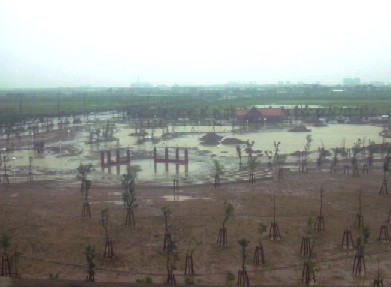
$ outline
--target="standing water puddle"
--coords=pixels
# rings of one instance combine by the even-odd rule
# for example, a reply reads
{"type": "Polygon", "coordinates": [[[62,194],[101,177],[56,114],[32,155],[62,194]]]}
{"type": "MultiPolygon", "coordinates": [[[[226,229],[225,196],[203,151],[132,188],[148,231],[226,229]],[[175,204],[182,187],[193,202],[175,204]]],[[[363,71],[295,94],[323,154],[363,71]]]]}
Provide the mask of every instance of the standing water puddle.
{"type": "Polygon", "coordinates": [[[197,198],[189,196],[183,195],[166,195],[161,197],[167,201],[181,201],[194,200],[198,200],[200,199],[205,200],[209,200],[212,198],[197,198]]]}

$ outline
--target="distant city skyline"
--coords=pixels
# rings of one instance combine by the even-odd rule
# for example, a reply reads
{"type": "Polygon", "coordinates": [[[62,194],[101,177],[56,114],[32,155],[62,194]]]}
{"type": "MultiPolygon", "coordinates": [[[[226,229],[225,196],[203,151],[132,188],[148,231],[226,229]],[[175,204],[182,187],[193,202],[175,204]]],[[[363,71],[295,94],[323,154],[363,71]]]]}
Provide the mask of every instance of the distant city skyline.
{"type": "Polygon", "coordinates": [[[391,30],[391,20],[388,14],[389,1],[334,1],[286,0],[266,1],[246,0],[240,1],[200,0],[196,1],[164,0],[133,0],[94,0],[56,0],[0,0],[0,89],[19,88],[90,87],[129,87],[132,83],[147,82],[156,85],[203,85],[237,83],[275,84],[282,82],[313,84],[342,84],[345,78],[359,78],[361,83],[382,82],[391,84],[391,39],[388,35],[391,30]]]}

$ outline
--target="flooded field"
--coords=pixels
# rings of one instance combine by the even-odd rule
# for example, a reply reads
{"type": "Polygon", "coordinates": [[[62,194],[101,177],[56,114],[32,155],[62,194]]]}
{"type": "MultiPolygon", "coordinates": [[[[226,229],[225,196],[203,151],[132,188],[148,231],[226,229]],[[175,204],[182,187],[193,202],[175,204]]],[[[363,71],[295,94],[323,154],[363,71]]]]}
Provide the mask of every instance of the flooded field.
{"type": "MultiPolygon", "coordinates": [[[[315,155],[318,148],[323,147],[327,149],[344,146],[350,149],[359,138],[366,144],[370,140],[381,143],[385,140],[378,134],[383,130],[381,126],[338,124],[333,124],[323,127],[308,127],[312,131],[307,133],[295,132],[288,132],[289,127],[269,126],[254,130],[245,127],[240,130],[232,131],[232,126],[179,126],[169,125],[163,128],[144,128],[143,142],[139,143],[140,135],[135,133],[135,122],[115,118],[109,114],[100,114],[81,119],[84,124],[70,124],[64,128],[51,131],[57,133],[57,137],[51,138],[47,135],[51,132],[41,132],[34,134],[24,134],[24,145],[17,148],[10,148],[13,144],[14,139],[7,143],[3,135],[2,142],[2,156],[6,155],[6,164],[11,176],[20,177],[27,173],[29,157],[33,159],[33,171],[36,176],[49,176],[59,178],[70,178],[76,175],[75,169],[82,163],[91,163],[94,168],[94,180],[119,180],[120,175],[126,171],[126,165],[113,165],[108,168],[101,168],[101,151],[111,150],[114,158],[116,149],[130,150],[131,158],[131,165],[139,165],[142,170],[138,176],[138,180],[144,182],[159,182],[159,184],[170,184],[174,176],[180,177],[183,182],[203,182],[212,180],[213,170],[213,159],[218,159],[224,166],[227,178],[236,180],[247,177],[247,173],[238,172],[238,160],[235,144],[231,145],[226,144],[204,145],[200,144],[200,138],[207,133],[214,132],[224,138],[233,138],[243,141],[254,141],[253,149],[256,153],[262,166],[266,167],[267,159],[264,152],[273,150],[275,141],[280,143],[280,154],[289,154],[302,150],[306,142],[306,135],[310,134],[313,140],[311,148],[315,155]],[[154,170],[153,149],[156,148],[159,157],[163,157],[166,146],[169,148],[169,158],[175,158],[175,147],[181,148],[179,157],[183,159],[183,150],[187,147],[189,154],[189,164],[187,172],[184,165],[168,164],[168,171],[163,163],[158,163],[154,170]],[[113,128],[114,140],[91,143],[91,134],[105,125],[109,120],[113,128]],[[34,142],[45,141],[45,151],[37,155],[32,148],[34,142]],[[171,138],[163,137],[167,132],[171,134],[171,138]]],[[[295,162],[295,158],[286,157],[288,161],[295,162]]],[[[264,176],[271,176],[265,168],[264,176]]],[[[55,118],[55,127],[60,120],[55,118]]],[[[247,155],[243,151],[243,158],[247,155]]],[[[243,150],[246,146],[242,144],[243,150]]]]}

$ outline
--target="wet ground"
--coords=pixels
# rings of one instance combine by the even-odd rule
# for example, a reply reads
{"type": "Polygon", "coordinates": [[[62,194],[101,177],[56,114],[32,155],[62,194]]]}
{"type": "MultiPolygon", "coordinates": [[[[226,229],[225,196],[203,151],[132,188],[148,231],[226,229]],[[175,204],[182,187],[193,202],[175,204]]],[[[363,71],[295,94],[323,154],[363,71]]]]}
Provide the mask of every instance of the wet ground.
{"type": "MultiPolygon", "coordinates": [[[[254,130],[249,127],[232,130],[232,126],[176,126],[170,125],[165,127],[145,128],[145,138],[135,134],[136,122],[122,119],[113,114],[107,113],[81,118],[82,123],[76,124],[71,123],[59,126],[59,122],[66,122],[66,119],[53,119],[53,129],[48,132],[44,127],[37,132],[23,133],[20,139],[12,138],[7,142],[5,135],[0,138],[0,149],[2,156],[6,156],[5,161],[10,176],[15,180],[22,180],[28,173],[29,158],[32,157],[32,167],[35,177],[41,177],[58,179],[67,178],[73,178],[76,174],[75,169],[82,163],[92,163],[94,167],[94,181],[100,182],[109,181],[118,181],[121,174],[126,173],[126,165],[114,165],[110,168],[101,168],[100,159],[100,151],[111,150],[113,159],[115,159],[115,149],[119,148],[123,157],[126,149],[131,151],[131,165],[139,165],[142,170],[137,177],[139,181],[145,183],[156,183],[160,185],[171,185],[174,177],[179,177],[182,184],[212,182],[213,178],[213,160],[217,159],[223,164],[225,172],[223,176],[226,181],[238,181],[248,179],[248,174],[247,170],[239,171],[239,163],[235,146],[226,144],[204,145],[200,144],[200,138],[208,132],[215,132],[224,138],[235,138],[242,141],[254,141],[253,149],[256,153],[261,164],[257,172],[258,177],[269,178],[273,175],[267,167],[268,160],[264,152],[273,150],[275,141],[281,142],[280,149],[280,154],[290,154],[304,149],[306,135],[311,134],[313,141],[310,149],[315,152],[309,157],[315,162],[317,155],[316,150],[321,147],[328,149],[344,146],[350,148],[358,138],[367,144],[370,139],[381,144],[384,139],[378,134],[383,128],[379,126],[363,125],[333,124],[325,127],[310,127],[311,133],[296,133],[288,132],[289,127],[269,126],[254,130]],[[184,165],[169,164],[167,171],[165,164],[157,164],[155,171],[153,156],[153,150],[156,146],[159,157],[164,157],[164,148],[169,146],[169,158],[175,158],[175,147],[181,148],[179,157],[183,160],[185,147],[189,152],[189,164],[187,172],[184,165]],[[91,143],[91,132],[104,129],[108,121],[114,126],[114,140],[95,142],[91,143]],[[35,153],[32,148],[38,141],[45,141],[45,151],[40,154],[35,153]],[[137,143],[143,138],[143,143],[137,143]]],[[[285,165],[289,168],[298,168],[298,156],[287,156],[285,165]]],[[[242,145],[244,163],[246,162],[245,145],[242,145]]],[[[4,159],[2,164],[4,170],[4,159]]]]}

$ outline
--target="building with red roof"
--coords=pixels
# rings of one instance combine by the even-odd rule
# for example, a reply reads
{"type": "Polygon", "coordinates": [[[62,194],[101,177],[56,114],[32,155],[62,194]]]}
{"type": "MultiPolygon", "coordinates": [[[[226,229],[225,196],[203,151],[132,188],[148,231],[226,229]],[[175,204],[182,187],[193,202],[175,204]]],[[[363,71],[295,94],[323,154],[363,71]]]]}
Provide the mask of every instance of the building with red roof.
{"type": "Polygon", "coordinates": [[[235,115],[237,120],[252,123],[265,123],[263,122],[272,123],[278,123],[283,121],[284,117],[284,109],[282,108],[255,108],[255,107],[248,110],[246,109],[237,110],[235,115]]]}

